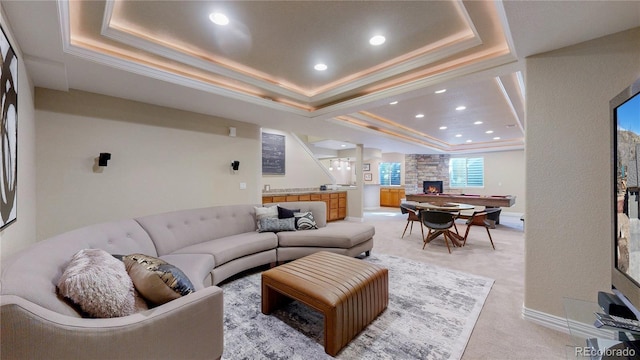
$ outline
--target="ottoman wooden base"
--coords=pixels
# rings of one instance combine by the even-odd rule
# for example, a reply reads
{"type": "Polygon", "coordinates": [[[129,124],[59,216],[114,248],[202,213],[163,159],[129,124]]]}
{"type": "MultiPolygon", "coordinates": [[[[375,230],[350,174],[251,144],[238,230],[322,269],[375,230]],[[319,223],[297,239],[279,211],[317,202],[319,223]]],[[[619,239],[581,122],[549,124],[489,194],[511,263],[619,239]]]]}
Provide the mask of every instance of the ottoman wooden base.
{"type": "Polygon", "coordinates": [[[321,312],[324,316],[324,337],[325,351],[333,357],[381,313],[385,310],[388,304],[388,270],[354,258],[325,251],[321,251],[266,271],[262,273],[262,313],[268,314],[290,299],[295,299],[321,312]]]}

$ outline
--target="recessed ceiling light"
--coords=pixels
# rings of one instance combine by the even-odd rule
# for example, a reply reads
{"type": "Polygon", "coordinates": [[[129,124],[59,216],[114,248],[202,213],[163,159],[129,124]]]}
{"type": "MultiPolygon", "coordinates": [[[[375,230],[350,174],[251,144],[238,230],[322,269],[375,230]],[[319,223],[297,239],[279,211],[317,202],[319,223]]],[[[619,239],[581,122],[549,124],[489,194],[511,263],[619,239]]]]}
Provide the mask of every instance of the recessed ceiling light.
{"type": "Polygon", "coordinates": [[[399,104],[398,103],[398,101],[393,101],[388,104],[393,105],[399,104]]]}
{"type": "Polygon", "coordinates": [[[466,143],[471,143],[472,141],[473,140],[470,139],[466,140],[466,143]]]}
{"type": "Polygon", "coordinates": [[[377,46],[383,44],[386,40],[387,39],[383,36],[381,35],[377,35],[370,38],[369,43],[372,45],[377,46]]]}
{"type": "Polygon", "coordinates": [[[424,114],[418,114],[414,116],[417,118],[423,118],[424,116],[424,114]]]}
{"type": "Polygon", "coordinates": [[[493,130],[489,130],[484,133],[488,134],[492,134],[493,132],[493,130]]]}
{"type": "Polygon", "coordinates": [[[226,25],[230,22],[227,16],[221,13],[211,13],[209,16],[210,21],[217,25],[226,25]]]}
{"type": "Polygon", "coordinates": [[[476,121],[475,120],[474,125],[478,125],[484,123],[481,121],[476,121]]]}
{"type": "Polygon", "coordinates": [[[440,94],[445,92],[448,90],[444,89],[439,90],[435,91],[436,94],[440,94]]]}
{"type": "Polygon", "coordinates": [[[461,110],[465,110],[466,108],[466,106],[460,106],[456,107],[456,110],[461,111],[461,110]]]}
{"type": "Polygon", "coordinates": [[[346,145],[344,144],[339,145],[342,147],[346,147],[346,145]]]}
{"type": "Polygon", "coordinates": [[[439,128],[440,130],[444,130],[447,129],[447,126],[440,126],[439,128]]]}
{"type": "Polygon", "coordinates": [[[502,138],[498,137],[494,137],[493,140],[499,140],[502,138]]]}
{"type": "Polygon", "coordinates": [[[456,134],[455,137],[462,137],[462,134],[456,134]]]}
{"type": "Polygon", "coordinates": [[[328,68],[326,64],[320,63],[319,63],[314,66],[315,71],[316,70],[319,71],[323,71],[327,69],[328,68]]]}

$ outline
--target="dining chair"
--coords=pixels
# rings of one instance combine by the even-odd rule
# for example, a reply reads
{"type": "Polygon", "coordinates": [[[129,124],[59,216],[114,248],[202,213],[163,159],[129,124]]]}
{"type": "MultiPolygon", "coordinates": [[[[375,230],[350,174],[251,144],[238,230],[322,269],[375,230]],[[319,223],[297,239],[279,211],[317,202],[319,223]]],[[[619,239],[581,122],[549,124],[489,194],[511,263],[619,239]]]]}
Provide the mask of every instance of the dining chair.
{"type": "Polygon", "coordinates": [[[489,228],[494,229],[495,227],[496,221],[488,218],[489,215],[494,212],[501,209],[493,209],[489,208],[484,210],[479,211],[475,211],[467,221],[466,223],[467,227],[464,237],[463,246],[466,245],[467,238],[470,230],[472,226],[481,226],[485,227],[493,249],[495,250],[495,248],[489,228]]]}
{"type": "Polygon", "coordinates": [[[422,222],[420,216],[420,210],[416,209],[415,205],[404,203],[400,204],[401,214],[408,214],[407,223],[405,227],[401,238],[403,238],[410,223],[411,224],[410,231],[410,235],[411,235],[413,224],[416,221],[420,223],[422,237],[424,240],[424,230],[422,222]]]}
{"type": "Polygon", "coordinates": [[[461,236],[449,230],[454,226],[455,218],[453,213],[445,211],[430,210],[421,211],[422,223],[429,229],[428,233],[423,242],[423,250],[427,244],[441,234],[443,235],[449,253],[451,253],[451,249],[449,243],[450,240],[453,246],[460,246],[458,240],[462,240],[461,236]]]}

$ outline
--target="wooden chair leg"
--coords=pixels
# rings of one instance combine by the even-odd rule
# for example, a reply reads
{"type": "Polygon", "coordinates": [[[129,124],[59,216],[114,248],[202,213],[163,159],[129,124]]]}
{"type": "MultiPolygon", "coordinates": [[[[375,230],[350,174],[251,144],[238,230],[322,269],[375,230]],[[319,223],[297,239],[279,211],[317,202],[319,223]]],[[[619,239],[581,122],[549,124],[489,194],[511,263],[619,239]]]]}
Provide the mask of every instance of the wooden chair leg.
{"type": "Polygon", "coordinates": [[[410,234],[411,236],[414,221],[411,221],[410,230],[410,234]]]}
{"type": "Polygon", "coordinates": [[[423,238],[423,251],[425,247],[428,242],[428,239],[431,234],[432,230],[430,228],[427,235],[427,236],[423,238]]]}
{"type": "Polygon", "coordinates": [[[424,227],[422,223],[423,222],[420,222],[421,230],[422,237],[424,240],[424,227]]]}
{"type": "Polygon", "coordinates": [[[401,238],[403,238],[406,232],[407,228],[409,225],[409,223],[412,221],[407,221],[407,223],[405,227],[401,238]]]}
{"type": "Polygon", "coordinates": [[[467,225],[467,227],[464,237],[463,245],[461,246],[465,246],[466,244],[467,237],[471,227],[471,225],[467,225]]]}
{"type": "Polygon", "coordinates": [[[488,227],[485,227],[489,237],[493,250],[495,250],[495,247],[491,236],[490,231],[488,227]]]}
{"type": "MultiPolygon", "coordinates": [[[[449,234],[446,233],[448,232],[444,232],[443,234],[444,240],[448,250],[449,254],[451,254],[451,251],[448,239],[449,234]]],[[[453,242],[452,243],[453,245],[453,242]]]]}

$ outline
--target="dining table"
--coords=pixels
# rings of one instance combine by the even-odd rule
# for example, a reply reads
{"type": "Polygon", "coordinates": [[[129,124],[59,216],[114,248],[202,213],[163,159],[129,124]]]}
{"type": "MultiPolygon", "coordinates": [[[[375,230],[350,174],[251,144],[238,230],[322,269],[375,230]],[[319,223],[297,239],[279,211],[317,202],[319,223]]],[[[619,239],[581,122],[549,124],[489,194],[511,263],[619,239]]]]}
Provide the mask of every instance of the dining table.
{"type": "Polygon", "coordinates": [[[454,213],[454,223],[455,233],[447,230],[441,230],[430,232],[424,240],[425,243],[428,243],[446,231],[450,236],[451,241],[455,247],[461,247],[464,241],[463,237],[459,235],[455,221],[460,211],[476,209],[474,205],[459,203],[444,202],[440,203],[421,202],[415,204],[416,209],[428,211],[445,211],[454,213]]]}

